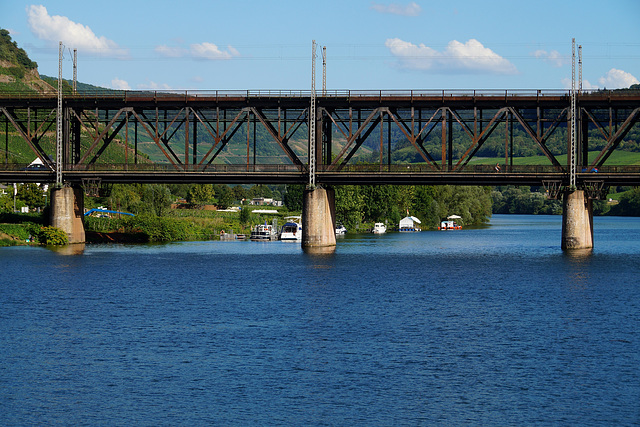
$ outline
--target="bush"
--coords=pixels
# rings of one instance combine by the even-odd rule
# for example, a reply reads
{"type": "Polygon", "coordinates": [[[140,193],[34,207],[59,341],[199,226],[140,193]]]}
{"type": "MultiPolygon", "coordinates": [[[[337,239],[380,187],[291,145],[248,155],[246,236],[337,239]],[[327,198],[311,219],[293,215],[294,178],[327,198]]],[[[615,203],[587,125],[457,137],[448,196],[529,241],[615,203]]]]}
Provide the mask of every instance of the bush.
{"type": "Polygon", "coordinates": [[[30,234],[29,230],[24,225],[20,224],[0,224],[0,232],[10,236],[14,236],[23,242],[29,238],[30,234]]]}
{"type": "Polygon", "coordinates": [[[39,242],[45,245],[50,246],[54,246],[65,245],[69,243],[68,237],[66,233],[62,230],[56,227],[50,226],[46,227],[42,227],[39,232],[37,237],[39,242]]]}

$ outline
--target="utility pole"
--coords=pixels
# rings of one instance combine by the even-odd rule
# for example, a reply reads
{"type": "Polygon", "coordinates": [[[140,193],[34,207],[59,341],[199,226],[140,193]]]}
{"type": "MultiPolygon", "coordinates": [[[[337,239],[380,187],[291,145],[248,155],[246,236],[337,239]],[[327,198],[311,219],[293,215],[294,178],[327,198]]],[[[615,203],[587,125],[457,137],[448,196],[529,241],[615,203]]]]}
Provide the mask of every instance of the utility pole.
{"type": "Polygon", "coordinates": [[[74,49],[73,64],[73,90],[74,96],[77,92],[77,49],[74,49]]]}
{"type": "Polygon", "coordinates": [[[62,67],[63,45],[61,40],[59,43],[59,62],[58,85],[57,110],[57,118],[56,125],[57,129],[56,150],[56,187],[62,187],[62,169],[63,165],[62,152],[62,132],[63,134],[62,123],[63,119],[62,114],[62,67]]]}
{"type": "Polygon", "coordinates": [[[315,175],[316,171],[316,125],[316,101],[315,78],[315,61],[316,41],[312,40],[312,73],[309,120],[309,181],[308,185],[311,189],[315,188],[316,179],[315,175]]]}
{"type": "Polygon", "coordinates": [[[582,47],[580,44],[578,47],[578,54],[579,74],[579,85],[578,91],[581,95],[582,91],[582,47]]]}
{"type": "Polygon", "coordinates": [[[571,104],[570,121],[571,127],[570,132],[569,151],[568,155],[570,156],[569,169],[570,187],[572,190],[576,188],[576,121],[577,117],[576,110],[576,90],[575,67],[576,63],[575,46],[575,37],[572,40],[572,70],[571,93],[571,104]]]}
{"type": "Polygon", "coordinates": [[[326,97],[326,46],[323,46],[322,50],[323,64],[323,76],[322,91],[322,95],[326,97]]]}

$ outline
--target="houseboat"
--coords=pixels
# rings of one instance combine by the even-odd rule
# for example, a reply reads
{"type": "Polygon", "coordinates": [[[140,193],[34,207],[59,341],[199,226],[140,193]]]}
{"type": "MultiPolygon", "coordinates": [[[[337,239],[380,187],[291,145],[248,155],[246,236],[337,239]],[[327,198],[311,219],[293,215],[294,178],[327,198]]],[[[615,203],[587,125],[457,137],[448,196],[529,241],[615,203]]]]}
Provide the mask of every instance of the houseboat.
{"type": "Polygon", "coordinates": [[[422,230],[418,225],[422,222],[417,218],[413,216],[407,216],[401,220],[399,224],[398,231],[403,232],[418,232],[422,230]]]}
{"type": "Polygon", "coordinates": [[[265,224],[261,224],[257,225],[252,228],[250,236],[250,240],[257,241],[265,241],[276,240],[276,234],[273,229],[273,226],[265,222],[265,224]]]}
{"type": "Polygon", "coordinates": [[[440,230],[457,230],[462,229],[462,226],[458,224],[455,220],[460,219],[461,217],[457,215],[451,215],[447,217],[447,220],[443,220],[438,228],[440,230]]]}

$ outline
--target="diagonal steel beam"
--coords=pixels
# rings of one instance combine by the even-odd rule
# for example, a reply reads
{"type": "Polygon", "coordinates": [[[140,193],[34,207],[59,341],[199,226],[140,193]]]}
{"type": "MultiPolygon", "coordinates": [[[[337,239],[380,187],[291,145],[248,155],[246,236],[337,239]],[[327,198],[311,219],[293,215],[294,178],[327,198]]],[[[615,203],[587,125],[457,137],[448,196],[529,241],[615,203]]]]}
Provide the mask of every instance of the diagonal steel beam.
{"type": "Polygon", "coordinates": [[[276,142],[277,142],[285,153],[289,158],[293,164],[300,166],[303,164],[302,162],[289,146],[287,142],[289,140],[285,137],[280,137],[277,130],[275,128],[267,119],[264,115],[261,109],[255,107],[251,107],[251,110],[258,119],[276,142]]]}
{"type": "Polygon", "coordinates": [[[461,157],[454,167],[454,170],[458,168],[462,163],[462,167],[466,166],[470,160],[474,157],[477,152],[499,124],[501,119],[507,112],[507,108],[505,107],[498,110],[487,126],[482,131],[480,134],[472,137],[472,143],[461,157]]]}
{"type": "MultiPolygon", "coordinates": [[[[383,107],[378,107],[373,110],[355,132],[349,136],[345,145],[338,155],[332,162],[328,169],[329,170],[336,166],[356,139],[362,134],[366,127],[370,124],[372,120],[378,118],[380,111],[383,107]]],[[[353,150],[346,160],[347,162],[353,155],[354,153],[353,150]]],[[[356,149],[360,146],[363,140],[357,145],[356,149]]]]}
{"type": "Polygon", "coordinates": [[[28,130],[24,126],[24,124],[20,122],[4,107],[0,107],[0,109],[7,118],[13,125],[15,129],[19,132],[22,137],[32,150],[37,157],[41,160],[44,165],[53,170],[54,169],[54,165],[50,160],[46,153],[39,144],[38,141],[37,134],[34,138],[30,138],[28,130]]]}
{"type": "Polygon", "coordinates": [[[109,130],[119,118],[121,114],[126,113],[128,114],[133,109],[130,107],[124,107],[119,110],[105,127],[105,129],[95,138],[93,142],[78,162],[78,164],[84,163],[91,153],[97,146],[100,141],[107,135],[109,130]]]}
{"type": "Polygon", "coordinates": [[[378,125],[378,124],[382,123],[382,114],[378,114],[373,123],[363,132],[362,132],[360,136],[356,138],[356,143],[352,150],[348,154],[344,160],[340,165],[340,168],[344,167],[349,161],[360,147],[362,144],[369,136],[378,125]]]}
{"type": "Polygon", "coordinates": [[[633,110],[614,135],[612,135],[607,144],[592,163],[590,167],[599,167],[603,165],[608,158],[638,120],[640,115],[640,107],[633,110]]]}
{"type": "Polygon", "coordinates": [[[413,125],[410,130],[404,120],[399,120],[398,115],[394,113],[389,109],[387,109],[387,113],[400,129],[416,150],[422,157],[428,165],[435,169],[439,169],[439,166],[430,155],[424,148],[422,144],[418,144],[419,135],[414,134],[413,129],[413,125]]]}
{"type": "Polygon", "coordinates": [[[562,167],[555,157],[549,150],[546,146],[544,138],[538,137],[536,133],[526,121],[522,116],[519,111],[512,107],[508,107],[510,111],[516,118],[523,128],[536,143],[546,156],[556,168],[562,169],[562,167]]]}
{"type": "Polygon", "coordinates": [[[251,108],[246,107],[241,109],[221,135],[214,137],[214,143],[208,151],[202,158],[199,164],[199,166],[206,162],[209,164],[214,160],[230,139],[235,133],[243,124],[243,119],[246,114],[247,116],[251,108]],[[214,151],[217,145],[222,142],[223,143],[219,150],[215,153],[209,161],[207,161],[207,157],[214,151]],[[232,134],[228,135],[229,131],[232,134]]]}
{"type": "MultiPolygon", "coordinates": [[[[166,128],[162,135],[158,135],[157,124],[155,128],[144,114],[142,111],[142,118],[134,109],[132,113],[136,119],[143,127],[149,136],[155,143],[165,156],[172,164],[177,170],[181,169],[179,166],[180,162],[179,158],[175,154],[167,145],[162,138],[167,130],[166,128]],[[165,151],[165,147],[167,148],[165,151]]],[[[175,117],[173,122],[171,123],[175,122],[175,117]]]]}

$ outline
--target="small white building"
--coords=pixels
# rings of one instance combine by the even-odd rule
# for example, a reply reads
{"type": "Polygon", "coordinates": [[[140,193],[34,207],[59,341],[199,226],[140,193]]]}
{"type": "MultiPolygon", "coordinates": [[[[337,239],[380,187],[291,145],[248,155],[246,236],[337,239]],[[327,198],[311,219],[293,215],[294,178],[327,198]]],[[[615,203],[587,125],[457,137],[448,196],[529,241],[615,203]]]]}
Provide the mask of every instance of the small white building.
{"type": "Polygon", "coordinates": [[[400,220],[398,231],[403,232],[417,232],[422,230],[418,225],[422,222],[417,218],[413,216],[408,216],[400,220]]]}
{"type": "Polygon", "coordinates": [[[250,205],[261,206],[269,205],[270,206],[281,206],[283,205],[282,201],[275,200],[272,198],[257,197],[259,198],[254,198],[250,201],[250,205]]]}

